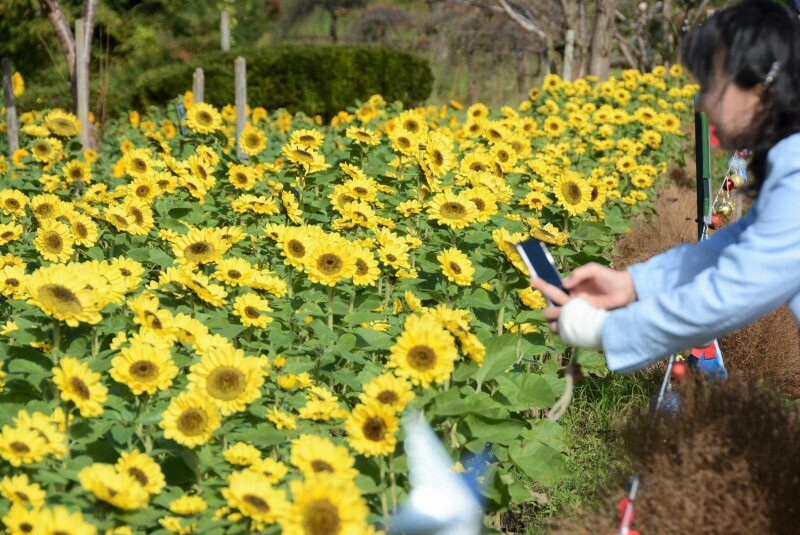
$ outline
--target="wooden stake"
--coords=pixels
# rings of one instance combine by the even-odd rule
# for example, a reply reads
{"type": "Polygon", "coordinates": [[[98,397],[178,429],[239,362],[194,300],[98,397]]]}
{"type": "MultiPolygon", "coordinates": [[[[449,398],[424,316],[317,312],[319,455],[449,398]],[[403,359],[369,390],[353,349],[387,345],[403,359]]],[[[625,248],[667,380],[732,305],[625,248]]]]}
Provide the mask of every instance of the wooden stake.
{"type": "Polygon", "coordinates": [[[6,110],[7,133],[9,150],[9,156],[13,155],[15,151],[19,149],[19,140],[17,122],[15,98],[13,92],[13,67],[11,59],[6,57],[2,59],[2,79],[3,93],[6,110]]]}
{"type": "Polygon", "coordinates": [[[235,61],[235,95],[236,117],[236,138],[237,154],[240,159],[246,159],[247,155],[239,148],[239,143],[242,133],[246,126],[247,91],[246,80],[246,60],[240,56],[235,61]]]}
{"type": "Polygon", "coordinates": [[[192,91],[193,95],[193,103],[200,103],[204,101],[204,73],[202,68],[197,68],[194,73],[193,78],[193,87],[192,91]]]}
{"type": "Polygon", "coordinates": [[[79,18],[75,22],[76,66],[75,74],[77,85],[77,117],[81,124],[80,139],[84,150],[91,148],[91,125],[89,121],[89,57],[87,44],[85,38],[85,27],[83,19],[79,18]]]}
{"type": "Polygon", "coordinates": [[[229,21],[230,23],[229,13],[226,11],[221,11],[221,46],[222,50],[226,52],[230,50],[230,36],[229,21]]]}

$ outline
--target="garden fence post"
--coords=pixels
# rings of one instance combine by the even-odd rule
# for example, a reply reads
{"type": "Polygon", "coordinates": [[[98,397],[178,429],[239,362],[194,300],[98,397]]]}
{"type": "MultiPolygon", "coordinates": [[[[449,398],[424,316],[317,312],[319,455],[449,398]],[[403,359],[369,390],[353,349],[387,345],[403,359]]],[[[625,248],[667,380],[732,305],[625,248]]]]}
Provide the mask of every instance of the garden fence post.
{"type": "Polygon", "coordinates": [[[81,125],[80,138],[84,150],[91,147],[91,125],[89,121],[89,72],[87,44],[85,40],[85,27],[84,20],[80,18],[75,20],[75,35],[76,55],[75,59],[76,63],[75,74],[77,86],[77,116],[81,125]]]}
{"type": "Polygon", "coordinates": [[[221,30],[221,46],[222,50],[226,52],[230,50],[230,38],[229,19],[229,15],[228,11],[222,11],[221,14],[220,28],[221,30]]]}
{"type": "Polygon", "coordinates": [[[711,223],[711,169],[710,146],[709,129],[706,116],[697,110],[697,101],[695,107],[695,147],[696,169],[697,199],[697,210],[698,240],[702,240],[707,225],[711,223]]]}
{"type": "Polygon", "coordinates": [[[193,86],[192,90],[193,98],[193,103],[200,103],[204,101],[204,74],[203,69],[198,67],[195,71],[193,75],[193,86]]]}
{"type": "Polygon", "coordinates": [[[235,95],[236,117],[236,140],[237,154],[240,159],[246,159],[247,156],[240,147],[240,140],[242,133],[246,126],[247,91],[246,78],[246,59],[240,56],[235,61],[235,95]]]}
{"type": "Polygon", "coordinates": [[[19,141],[17,125],[16,107],[13,89],[13,66],[10,58],[6,57],[2,59],[2,77],[3,93],[6,110],[7,136],[8,138],[9,156],[13,155],[15,151],[19,149],[19,141]]]}

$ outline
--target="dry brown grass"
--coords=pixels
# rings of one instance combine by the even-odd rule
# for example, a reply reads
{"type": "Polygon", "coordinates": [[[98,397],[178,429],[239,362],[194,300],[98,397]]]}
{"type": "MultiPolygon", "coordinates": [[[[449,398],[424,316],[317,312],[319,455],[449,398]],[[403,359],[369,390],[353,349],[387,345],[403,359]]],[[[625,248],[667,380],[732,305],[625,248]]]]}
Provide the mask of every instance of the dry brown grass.
{"type": "MultiPolygon", "coordinates": [[[[741,375],[733,374],[727,384],[687,381],[676,389],[680,399],[680,413],[652,427],[650,414],[630,423],[628,444],[642,483],[636,503],[634,529],[648,535],[685,533],[702,534],[787,534],[800,532],[800,425],[798,413],[785,404],[780,393],[758,386],[741,375]]],[[[598,514],[571,520],[553,533],[565,534],[616,532],[616,503],[611,502],[598,514]]],[[[618,491],[616,498],[621,498],[624,492],[618,491]]]]}

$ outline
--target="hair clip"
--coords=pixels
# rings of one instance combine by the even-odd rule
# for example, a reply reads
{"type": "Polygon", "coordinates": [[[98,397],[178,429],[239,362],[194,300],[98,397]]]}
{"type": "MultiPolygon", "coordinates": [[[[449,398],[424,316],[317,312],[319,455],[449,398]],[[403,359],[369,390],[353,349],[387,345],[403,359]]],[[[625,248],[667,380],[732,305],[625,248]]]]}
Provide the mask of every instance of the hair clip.
{"type": "Polygon", "coordinates": [[[774,82],[780,68],[780,62],[776,61],[772,63],[771,67],[766,76],[764,80],[764,85],[769,88],[774,82]]]}

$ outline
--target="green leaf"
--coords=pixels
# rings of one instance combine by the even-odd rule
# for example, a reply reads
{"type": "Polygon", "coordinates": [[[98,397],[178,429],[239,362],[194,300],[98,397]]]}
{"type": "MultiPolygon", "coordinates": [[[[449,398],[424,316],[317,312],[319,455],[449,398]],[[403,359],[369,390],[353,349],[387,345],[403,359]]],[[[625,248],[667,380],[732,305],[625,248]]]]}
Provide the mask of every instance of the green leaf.
{"type": "Polygon", "coordinates": [[[580,348],[576,350],[574,358],[580,367],[582,373],[592,375],[599,377],[603,377],[607,376],[609,371],[606,365],[606,361],[604,355],[598,352],[580,348]]]}
{"type": "Polygon", "coordinates": [[[524,421],[513,419],[506,419],[496,420],[490,419],[477,415],[468,415],[464,420],[471,433],[474,438],[479,438],[489,442],[507,444],[520,438],[522,432],[528,429],[524,421]]]}
{"type": "Polygon", "coordinates": [[[608,239],[609,235],[608,229],[605,224],[593,222],[584,222],[580,224],[578,228],[571,232],[571,238],[577,240],[583,240],[590,241],[608,239]]]}
{"type": "Polygon", "coordinates": [[[474,376],[479,385],[502,374],[512,366],[516,362],[517,358],[516,348],[517,342],[517,336],[514,334],[504,334],[506,335],[496,336],[484,343],[486,350],[486,357],[482,366],[474,376]]]}
{"type": "Polygon", "coordinates": [[[509,401],[513,410],[523,410],[531,407],[540,408],[547,408],[552,406],[555,401],[555,395],[551,386],[546,378],[540,375],[531,373],[508,373],[497,378],[499,390],[509,401]]]}
{"type": "Polygon", "coordinates": [[[482,415],[488,418],[502,419],[507,417],[508,411],[504,406],[483,392],[476,393],[468,387],[463,388],[463,393],[453,387],[439,394],[434,398],[430,413],[435,416],[464,416],[468,414],[482,415]]]}
{"type": "Polygon", "coordinates": [[[512,462],[530,478],[545,486],[555,485],[570,474],[564,458],[558,451],[546,445],[536,441],[524,442],[520,441],[513,444],[509,447],[509,455],[512,462]]]}
{"type": "Polygon", "coordinates": [[[160,249],[155,248],[150,250],[148,258],[150,262],[156,265],[161,267],[165,267],[172,266],[174,262],[173,258],[167,253],[160,249]]]}
{"type": "Polygon", "coordinates": [[[564,452],[568,449],[567,438],[564,428],[559,424],[546,419],[538,419],[531,421],[531,428],[525,430],[522,434],[523,440],[540,442],[560,452],[564,452]]]}

